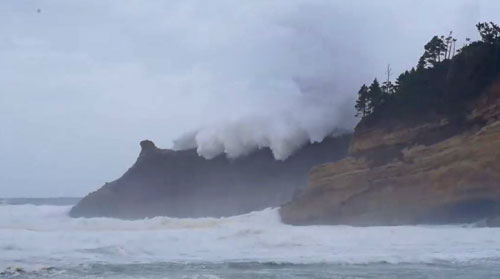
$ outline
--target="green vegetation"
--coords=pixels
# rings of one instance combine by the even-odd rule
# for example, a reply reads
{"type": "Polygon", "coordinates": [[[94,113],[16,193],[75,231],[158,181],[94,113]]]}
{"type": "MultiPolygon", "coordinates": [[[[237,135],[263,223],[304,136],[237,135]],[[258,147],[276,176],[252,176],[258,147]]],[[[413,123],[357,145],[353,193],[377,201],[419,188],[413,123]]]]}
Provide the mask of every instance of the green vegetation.
{"type": "Polygon", "coordinates": [[[492,22],[488,23],[478,23],[476,26],[481,37],[480,41],[470,42],[469,38],[461,49],[456,50],[457,39],[453,38],[452,33],[447,36],[434,36],[424,47],[424,53],[418,62],[417,67],[403,73],[397,78],[394,84],[388,79],[381,87],[376,78],[370,86],[363,85],[358,93],[358,99],[355,107],[357,112],[356,116],[362,117],[363,123],[373,123],[388,117],[397,118],[428,113],[446,114],[452,119],[462,119],[464,115],[466,102],[478,97],[500,74],[500,27],[492,22]]]}

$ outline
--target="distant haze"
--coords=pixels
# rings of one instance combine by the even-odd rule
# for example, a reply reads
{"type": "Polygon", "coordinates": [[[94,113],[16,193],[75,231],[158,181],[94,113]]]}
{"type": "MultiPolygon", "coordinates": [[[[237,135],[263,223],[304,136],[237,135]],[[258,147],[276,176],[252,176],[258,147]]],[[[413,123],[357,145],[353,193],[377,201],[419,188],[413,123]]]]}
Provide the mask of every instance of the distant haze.
{"type": "Polygon", "coordinates": [[[270,146],[276,158],[283,159],[304,143],[319,140],[334,129],[352,129],[355,124],[353,105],[359,87],[377,77],[383,81],[387,64],[391,64],[394,78],[402,71],[415,65],[425,43],[435,34],[446,34],[452,29],[456,38],[477,38],[474,26],[478,21],[499,20],[500,1],[415,0],[399,1],[309,1],[305,0],[249,1],[113,1],[109,0],[65,1],[60,0],[32,1],[4,0],[0,4],[0,197],[81,196],[120,176],[134,161],[138,153],[140,139],[151,139],[161,148],[178,148],[196,147],[201,155],[209,158],[223,152],[232,157],[243,155],[255,148],[270,146]]]}

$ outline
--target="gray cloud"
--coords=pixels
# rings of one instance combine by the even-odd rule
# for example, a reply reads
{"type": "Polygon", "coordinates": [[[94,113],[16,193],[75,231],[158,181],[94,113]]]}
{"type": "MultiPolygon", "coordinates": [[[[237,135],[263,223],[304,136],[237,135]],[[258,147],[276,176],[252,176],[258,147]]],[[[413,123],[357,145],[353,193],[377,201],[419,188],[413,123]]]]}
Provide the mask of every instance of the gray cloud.
{"type": "Polygon", "coordinates": [[[201,154],[210,157],[219,152],[225,152],[230,156],[239,156],[256,147],[271,146],[277,158],[284,158],[295,148],[306,142],[319,140],[335,127],[352,128],[356,121],[353,117],[352,104],[360,84],[383,75],[386,64],[391,63],[395,73],[412,66],[420,55],[422,46],[433,34],[444,34],[453,29],[458,37],[474,36],[474,22],[481,20],[495,20],[500,11],[495,1],[343,1],[278,0],[274,1],[61,1],[21,1],[7,0],[0,3],[0,152],[0,193],[7,196],[36,196],[81,195],[118,176],[135,160],[140,139],[150,138],[163,147],[172,147],[175,139],[189,131],[199,131],[194,136],[201,154]]]}

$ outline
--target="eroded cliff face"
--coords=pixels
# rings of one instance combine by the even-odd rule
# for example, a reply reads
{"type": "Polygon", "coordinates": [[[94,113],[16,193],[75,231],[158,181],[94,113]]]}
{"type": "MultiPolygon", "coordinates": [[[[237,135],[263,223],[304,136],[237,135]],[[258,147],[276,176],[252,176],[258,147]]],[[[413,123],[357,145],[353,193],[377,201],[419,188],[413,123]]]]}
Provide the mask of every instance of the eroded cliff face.
{"type": "Polygon", "coordinates": [[[468,115],[464,122],[456,123],[446,118],[435,115],[414,123],[399,122],[380,124],[373,127],[357,127],[350,145],[348,157],[338,162],[317,166],[311,171],[307,189],[298,197],[280,209],[282,220],[287,223],[300,225],[315,224],[386,225],[462,223],[475,222],[482,219],[491,220],[500,215],[500,83],[496,83],[478,100],[468,105],[468,115]]]}
{"type": "Polygon", "coordinates": [[[157,148],[152,141],[141,141],[141,152],[135,164],[118,180],[106,184],[98,190],[86,196],[70,212],[71,217],[112,217],[130,219],[159,216],[182,217],[214,217],[236,215],[280,205],[290,200],[295,193],[306,185],[308,172],[312,166],[331,161],[336,161],[346,156],[350,135],[333,138],[327,138],[321,143],[306,145],[285,161],[276,161],[269,149],[260,150],[241,158],[230,160],[223,156],[208,160],[197,155],[196,150],[175,151],[157,148]]]}

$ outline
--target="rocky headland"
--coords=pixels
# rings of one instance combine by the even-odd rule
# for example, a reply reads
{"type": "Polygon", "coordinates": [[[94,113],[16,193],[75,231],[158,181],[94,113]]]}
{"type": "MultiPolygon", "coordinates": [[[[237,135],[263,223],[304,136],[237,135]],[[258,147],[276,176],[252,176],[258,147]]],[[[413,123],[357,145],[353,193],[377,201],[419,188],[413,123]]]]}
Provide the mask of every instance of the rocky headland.
{"type": "Polygon", "coordinates": [[[355,130],[350,144],[348,157],[340,161],[317,166],[312,169],[306,190],[292,201],[281,207],[280,216],[285,223],[299,225],[322,224],[345,224],[358,226],[472,223],[477,222],[484,225],[500,225],[500,27],[493,23],[480,23],[476,26],[482,39],[468,44],[456,52],[453,37],[435,36],[425,46],[425,50],[416,67],[401,74],[394,83],[389,80],[380,85],[376,78],[370,86],[363,85],[358,93],[356,108],[361,119],[355,130]]]}
{"type": "Polygon", "coordinates": [[[231,160],[222,155],[209,160],[199,156],[195,149],[180,151],[175,151],[157,148],[152,141],[141,141],[141,152],[135,164],[120,178],[103,186],[85,197],[69,212],[71,217],[110,217],[132,219],[159,216],[182,217],[215,217],[236,215],[266,208],[278,206],[290,200],[307,185],[308,173],[312,166],[341,159],[346,157],[350,135],[327,138],[320,143],[308,144],[284,161],[275,160],[270,149],[261,149],[243,157],[231,160]]]}
{"type": "Polygon", "coordinates": [[[186,217],[229,216],[282,205],[279,212],[283,222],[294,225],[343,224],[359,226],[476,223],[492,226],[500,225],[500,27],[492,23],[481,23],[476,26],[482,41],[469,42],[460,49],[455,51],[456,38],[435,36],[427,45],[417,67],[403,73],[392,83],[389,79],[381,85],[376,78],[370,86],[363,85],[359,91],[355,109],[361,118],[352,135],[326,139],[320,143],[307,145],[284,161],[275,161],[269,149],[259,150],[241,158],[230,160],[223,156],[208,160],[198,156],[196,150],[175,151],[158,149],[150,140],[141,142],[142,149],[136,163],[118,180],[108,183],[79,202],[69,213],[74,217],[106,216],[131,219],[158,216],[186,217]]]}
{"type": "Polygon", "coordinates": [[[437,115],[415,123],[395,120],[390,123],[385,122],[369,127],[359,125],[355,131],[350,145],[348,157],[336,163],[329,163],[314,167],[311,171],[307,189],[296,199],[281,208],[280,213],[283,221],[290,224],[305,225],[316,224],[384,225],[463,223],[475,222],[485,219],[490,223],[495,222],[495,218],[500,216],[500,83],[496,83],[476,102],[470,104],[469,113],[465,122],[457,124],[444,117],[437,115]]]}

